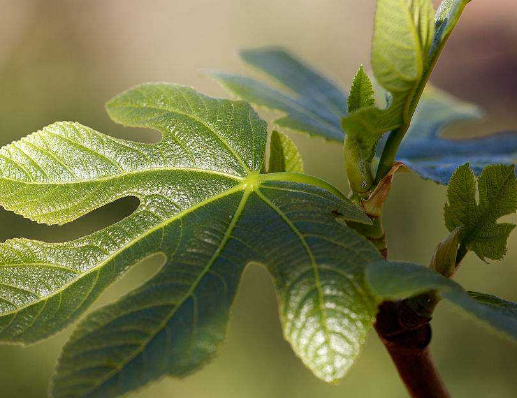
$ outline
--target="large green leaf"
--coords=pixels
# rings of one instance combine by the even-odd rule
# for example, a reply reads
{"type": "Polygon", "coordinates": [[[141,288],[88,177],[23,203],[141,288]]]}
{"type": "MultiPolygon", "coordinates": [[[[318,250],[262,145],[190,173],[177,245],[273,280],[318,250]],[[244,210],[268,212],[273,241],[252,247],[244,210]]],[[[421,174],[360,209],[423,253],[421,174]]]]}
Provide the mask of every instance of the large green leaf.
{"type": "Polygon", "coordinates": [[[492,165],[485,168],[476,184],[476,179],[471,167],[467,164],[458,168],[453,175],[448,186],[447,197],[448,201],[444,211],[446,225],[450,232],[459,227],[460,241],[467,249],[474,251],[481,259],[489,258],[497,260],[502,258],[506,252],[507,239],[516,225],[508,223],[497,223],[498,219],[506,215],[513,214],[517,209],[517,181],[513,165],[492,165]],[[476,201],[477,191],[479,191],[479,197],[476,201]]]}
{"type": "Polygon", "coordinates": [[[378,302],[403,299],[431,291],[437,291],[439,295],[470,316],[515,342],[517,342],[517,304],[494,296],[472,292],[467,293],[459,284],[425,267],[407,263],[376,262],[368,265],[366,272],[366,279],[373,294],[377,296],[378,302]]]}
{"type": "Polygon", "coordinates": [[[123,221],[104,230],[69,243],[48,244],[20,239],[10,240],[0,245],[0,279],[1,287],[0,340],[13,343],[32,343],[61,329],[82,313],[105,288],[131,265],[159,250],[161,238],[154,231],[162,232],[164,222],[216,200],[219,196],[241,184],[244,177],[263,163],[266,126],[246,104],[210,99],[181,86],[150,85],[132,91],[132,95],[145,95],[147,103],[147,118],[165,134],[161,143],[150,145],[117,140],[74,123],[57,123],[0,150],[0,205],[37,221],[55,225],[68,222],[121,197],[135,196],[141,201],[138,210],[123,221]],[[253,128],[258,134],[248,134],[253,128]]]}
{"type": "Polygon", "coordinates": [[[164,253],[174,251],[160,273],[142,287],[117,303],[95,312],[80,325],[65,348],[60,360],[53,390],[56,397],[80,396],[97,397],[113,396],[138,387],[162,375],[183,376],[190,373],[211,358],[225,336],[230,308],[236,292],[238,281],[245,265],[251,262],[264,264],[272,272],[279,297],[281,317],[286,337],[302,360],[323,380],[334,381],[342,378],[357,356],[375,314],[375,304],[364,292],[361,277],[362,264],[377,258],[368,244],[350,230],[341,228],[332,220],[331,209],[340,208],[340,203],[323,191],[307,187],[301,189],[292,183],[264,182],[261,186],[231,195],[216,205],[219,209],[207,207],[182,221],[183,229],[176,227],[175,236],[183,234],[183,239],[164,253]],[[328,234],[322,234],[321,221],[329,228],[328,234]]]}
{"type": "Polygon", "coordinates": [[[135,196],[141,201],[137,210],[123,221],[75,241],[54,244],[18,239],[0,244],[0,340],[10,343],[32,343],[53,334],[80,316],[102,291],[132,265],[149,256],[160,254],[165,258],[164,265],[155,277],[117,302],[97,310],[82,321],[62,353],[52,390],[55,397],[114,397],[164,375],[185,376],[210,360],[225,336],[231,306],[244,268],[250,263],[264,264],[274,277],[285,336],[301,359],[319,377],[329,382],[341,379],[355,360],[373,322],[376,304],[364,286],[364,264],[381,258],[373,246],[353,230],[336,221],[336,217],[369,224],[369,218],[334,187],[313,177],[294,173],[261,174],[267,137],[266,125],[246,103],[209,98],[189,88],[168,84],[146,84],[125,92],[108,103],[108,112],[115,121],[131,126],[152,128],[162,132],[163,139],[157,144],[143,144],[115,139],[74,123],[57,123],[1,149],[0,204],[36,221],[52,224],[68,222],[121,197],[135,196]]]}

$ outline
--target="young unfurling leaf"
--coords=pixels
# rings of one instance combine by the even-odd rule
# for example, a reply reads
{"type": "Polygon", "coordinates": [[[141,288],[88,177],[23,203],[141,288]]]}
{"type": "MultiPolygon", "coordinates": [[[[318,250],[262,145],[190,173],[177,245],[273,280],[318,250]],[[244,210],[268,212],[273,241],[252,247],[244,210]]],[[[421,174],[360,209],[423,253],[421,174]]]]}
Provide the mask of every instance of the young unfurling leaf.
{"type": "Polygon", "coordinates": [[[514,166],[500,165],[487,166],[483,171],[476,184],[476,178],[470,166],[466,164],[458,168],[450,180],[447,193],[448,202],[445,206],[445,223],[450,232],[460,227],[460,241],[463,246],[473,251],[482,259],[486,258],[500,260],[506,252],[507,238],[516,225],[507,223],[496,223],[499,218],[517,211],[517,180],[515,175],[514,166]],[[478,192],[479,197],[476,201],[476,192],[478,192]]]}
{"type": "Polygon", "coordinates": [[[430,268],[441,274],[449,278],[453,276],[456,270],[457,262],[457,256],[459,248],[461,227],[457,227],[441,242],[438,244],[430,264],[430,268]]]}
{"type": "Polygon", "coordinates": [[[424,62],[434,34],[434,11],[430,0],[378,0],[372,44],[371,62],[373,71],[378,82],[387,90],[396,95],[406,94],[414,89],[415,82],[419,81],[423,72],[424,62]]]}
{"type": "Polygon", "coordinates": [[[363,66],[361,65],[355,76],[351,87],[350,92],[347,103],[348,107],[348,112],[353,113],[363,108],[373,106],[375,105],[375,101],[373,87],[369,77],[364,70],[363,66]]]}
{"type": "Polygon", "coordinates": [[[384,133],[410,123],[412,112],[411,104],[414,95],[423,77],[425,59],[434,33],[434,10],[429,0],[378,0],[372,44],[372,68],[376,79],[382,87],[393,95],[388,109],[380,109],[373,106],[366,107],[342,119],[342,127],[346,133],[345,144],[345,157],[353,159],[346,162],[348,176],[354,192],[368,192],[373,184],[371,165],[377,144],[384,133]]]}
{"type": "Polygon", "coordinates": [[[303,173],[303,162],[300,154],[295,144],[288,136],[281,132],[274,130],[271,135],[269,166],[268,171],[269,173],[278,172],[286,172],[303,173]]]}

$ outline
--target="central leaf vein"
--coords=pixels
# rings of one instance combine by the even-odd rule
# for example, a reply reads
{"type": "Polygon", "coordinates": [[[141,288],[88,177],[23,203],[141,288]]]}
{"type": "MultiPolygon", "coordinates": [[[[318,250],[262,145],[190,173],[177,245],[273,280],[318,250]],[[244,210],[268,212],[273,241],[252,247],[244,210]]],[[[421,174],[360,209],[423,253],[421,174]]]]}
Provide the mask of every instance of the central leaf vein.
{"type": "MultiPolygon", "coordinates": [[[[287,216],[284,212],[257,189],[256,194],[272,209],[278,214],[298,238],[301,244],[306,252],[311,264],[315,281],[315,285],[318,295],[318,303],[321,320],[321,324],[324,332],[326,343],[330,346],[329,330],[328,328],[324,304],[324,295],[321,284],[319,270],[313,253],[304,236],[287,216]]],[[[329,351],[333,354],[332,350],[329,351]]]]}
{"type": "Polygon", "coordinates": [[[182,299],[178,303],[174,305],[172,309],[154,331],[151,332],[147,339],[143,341],[141,345],[134,351],[131,356],[120,363],[110,372],[104,377],[96,382],[97,383],[84,393],[86,395],[105,383],[117,374],[129,363],[145,350],[145,348],[160,331],[164,329],[170,320],[187,300],[192,297],[194,301],[195,291],[201,281],[210,271],[212,266],[219,257],[230,239],[239,219],[243,212],[249,197],[253,190],[251,189],[246,189],[235,213],[222,238],[218,247],[205,267],[192,284],[182,299]]]}

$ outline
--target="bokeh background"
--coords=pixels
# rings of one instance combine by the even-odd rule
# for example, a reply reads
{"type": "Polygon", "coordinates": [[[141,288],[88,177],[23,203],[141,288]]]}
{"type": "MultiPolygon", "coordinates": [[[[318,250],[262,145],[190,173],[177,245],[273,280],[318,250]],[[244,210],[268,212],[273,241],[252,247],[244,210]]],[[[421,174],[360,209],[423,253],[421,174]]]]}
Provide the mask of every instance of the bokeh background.
{"type": "MultiPolygon", "coordinates": [[[[199,71],[213,68],[236,72],[246,71],[235,55],[238,48],[283,45],[347,87],[360,63],[368,65],[375,0],[139,0],[0,0],[0,146],[8,143],[57,120],[74,120],[114,136],[145,141],[156,139],[155,133],[120,127],[109,121],[102,105],[114,95],[135,84],[150,81],[168,81],[190,85],[210,95],[225,96],[222,90],[199,71]]],[[[328,386],[313,377],[298,361],[282,337],[273,290],[267,273],[259,268],[247,269],[235,306],[228,340],[217,359],[196,374],[183,380],[164,379],[127,397],[252,398],[402,397],[406,394],[385,351],[373,333],[359,362],[339,386],[328,386]]],[[[496,130],[517,129],[517,0],[472,0],[440,61],[431,81],[464,99],[477,102],[487,110],[487,119],[481,123],[455,126],[445,133],[462,136],[487,134],[496,130]]],[[[437,362],[454,397],[508,398],[517,396],[517,348],[443,305],[437,312],[432,347],[437,362]]],[[[435,246],[446,234],[441,215],[446,189],[408,174],[398,175],[385,211],[391,258],[427,264],[435,246]]],[[[0,346],[0,398],[45,398],[47,383],[70,329],[32,347],[0,346]]],[[[94,231],[129,214],[136,205],[132,200],[119,201],[64,227],[46,227],[32,223],[0,209],[0,241],[21,236],[51,241],[64,240],[94,231]]],[[[470,289],[484,291],[517,301],[517,234],[513,235],[505,261],[486,265],[470,254],[456,278],[470,289]]],[[[341,147],[291,134],[305,158],[307,172],[321,177],[346,190],[341,147]]],[[[139,285],[158,268],[152,261],[138,265],[103,296],[98,305],[114,300],[130,288],[139,285]]]]}

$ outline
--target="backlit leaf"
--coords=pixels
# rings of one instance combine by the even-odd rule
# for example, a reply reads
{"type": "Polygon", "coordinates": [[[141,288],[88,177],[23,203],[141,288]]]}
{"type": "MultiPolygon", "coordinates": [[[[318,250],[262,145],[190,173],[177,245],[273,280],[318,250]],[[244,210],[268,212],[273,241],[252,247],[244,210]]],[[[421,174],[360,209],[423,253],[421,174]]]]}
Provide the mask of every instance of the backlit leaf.
{"type": "MultiPolygon", "coordinates": [[[[101,231],[72,242],[53,244],[17,239],[0,244],[0,289],[2,310],[0,314],[0,340],[13,343],[31,343],[58,331],[82,313],[101,292],[130,266],[153,253],[159,252],[164,228],[178,217],[233,191],[251,171],[259,169],[263,162],[266,137],[266,125],[246,104],[212,99],[180,86],[151,84],[132,90],[121,98],[131,97],[145,101],[145,108],[129,104],[125,113],[137,118],[144,114],[141,125],[151,124],[163,133],[163,140],[156,144],[141,144],[115,139],[75,123],[57,123],[1,149],[0,204],[28,218],[49,224],[60,224],[71,221],[95,209],[122,197],[135,196],[141,201],[138,209],[126,219],[101,231]]],[[[124,111],[111,108],[113,116],[124,111]]]]}
{"type": "Polygon", "coordinates": [[[422,75],[426,49],[429,48],[430,40],[434,33],[434,12],[430,0],[377,0],[377,7],[375,19],[374,35],[372,41],[372,68],[378,82],[387,90],[395,95],[409,92],[414,89],[415,83],[419,81],[422,75]]]}
{"type": "Polygon", "coordinates": [[[374,92],[373,89],[372,84],[362,65],[361,65],[354,78],[351,88],[347,103],[348,107],[348,112],[352,113],[362,108],[367,107],[374,106],[375,104],[374,92]]]}
{"type": "Polygon", "coordinates": [[[377,0],[371,60],[372,69],[378,83],[392,95],[389,105],[385,110],[373,106],[366,107],[343,118],[342,127],[346,131],[345,146],[345,159],[348,176],[353,190],[357,192],[368,192],[373,184],[371,165],[379,141],[385,133],[410,123],[413,111],[411,106],[416,92],[424,76],[424,66],[426,54],[430,44],[430,39],[434,33],[434,10],[429,0],[377,0]]]}
{"type": "Polygon", "coordinates": [[[262,183],[260,188],[230,196],[218,205],[219,211],[209,208],[192,214],[193,220],[183,219],[183,240],[160,273],[142,287],[114,304],[96,311],[81,324],[64,349],[54,383],[54,395],[58,397],[79,396],[98,397],[113,396],[138,387],[162,375],[181,376],[189,374],[212,357],[226,333],[229,311],[245,264],[252,262],[264,264],[273,274],[280,304],[280,313],[286,338],[304,362],[319,377],[327,381],[335,381],[343,377],[357,356],[372,323],[375,307],[371,299],[364,295],[360,274],[363,264],[378,257],[368,244],[350,230],[342,228],[332,220],[330,210],[340,205],[334,198],[317,189],[285,183],[262,183]],[[321,234],[321,221],[329,228],[328,234],[321,234]]]}
{"type": "Polygon", "coordinates": [[[276,172],[286,172],[303,173],[303,162],[297,147],[291,139],[284,133],[274,130],[271,136],[269,166],[268,171],[269,173],[276,172]]]}
{"type": "Polygon", "coordinates": [[[272,273],[278,296],[284,334],[296,353],[319,378],[331,382],[341,379],[356,359],[374,320],[376,304],[364,286],[364,265],[381,257],[370,243],[335,218],[370,224],[369,218],[334,187],[313,177],[293,172],[262,174],[267,136],[266,125],[245,102],[209,98],[183,86],[168,84],[145,84],[127,91],[107,103],[108,112],[115,121],[130,126],[156,129],[162,133],[162,140],[155,144],[142,144],[113,138],[75,123],[57,123],[1,149],[0,205],[39,222],[63,224],[121,197],[134,196],[141,202],[137,210],[122,221],[75,241],[52,244],[17,238],[0,244],[0,340],[9,343],[33,343],[57,332],[81,315],[106,288],[136,262],[154,255],[162,255],[164,264],[156,276],[118,301],[94,312],[81,322],[62,353],[51,391],[55,397],[114,397],[144,385],[165,375],[184,376],[198,369],[213,357],[226,333],[229,315],[243,270],[250,263],[263,264],[272,273]]]}

